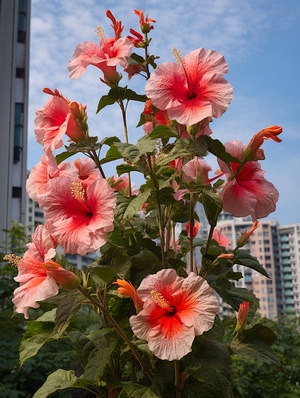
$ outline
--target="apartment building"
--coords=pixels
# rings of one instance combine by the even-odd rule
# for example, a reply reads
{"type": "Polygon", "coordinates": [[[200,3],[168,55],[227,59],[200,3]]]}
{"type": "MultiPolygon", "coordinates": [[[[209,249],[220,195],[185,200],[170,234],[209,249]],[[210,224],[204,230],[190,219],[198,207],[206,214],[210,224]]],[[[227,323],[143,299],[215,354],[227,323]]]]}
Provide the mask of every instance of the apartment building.
{"type": "MultiPolygon", "coordinates": [[[[279,252],[278,235],[278,225],[276,221],[268,220],[260,220],[259,225],[243,249],[247,250],[253,257],[257,258],[260,263],[266,270],[270,278],[268,278],[249,268],[238,264],[234,266],[235,271],[243,273],[243,278],[237,282],[237,286],[246,288],[253,291],[260,302],[259,313],[264,317],[274,319],[277,315],[283,311],[282,285],[281,276],[281,268],[279,252]]],[[[230,248],[235,248],[237,244],[237,240],[242,236],[245,231],[250,229],[253,223],[251,217],[241,218],[237,218],[227,213],[222,213],[218,223],[218,227],[223,234],[226,235],[230,242],[230,248]]]]}
{"type": "Polygon", "coordinates": [[[282,312],[289,313],[293,313],[298,316],[300,316],[300,223],[283,226],[278,227],[279,237],[280,259],[281,267],[282,295],[282,312]]]}
{"type": "Polygon", "coordinates": [[[3,229],[8,229],[14,220],[25,225],[26,217],[26,194],[25,185],[27,174],[27,126],[28,104],[29,60],[30,12],[31,0],[0,0],[0,7],[0,105],[1,112],[0,135],[1,139],[0,152],[0,209],[0,243],[6,241],[6,235],[3,229]]]}

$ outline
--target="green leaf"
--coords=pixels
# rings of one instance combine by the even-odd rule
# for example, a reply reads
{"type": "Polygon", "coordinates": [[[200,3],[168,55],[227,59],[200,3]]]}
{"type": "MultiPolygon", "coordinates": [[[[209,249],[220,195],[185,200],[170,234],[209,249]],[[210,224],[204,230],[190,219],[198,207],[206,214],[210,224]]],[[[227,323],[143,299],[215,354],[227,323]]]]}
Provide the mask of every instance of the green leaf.
{"type": "Polygon", "coordinates": [[[85,300],[84,296],[78,291],[74,290],[61,295],[60,296],[60,301],[58,302],[56,314],[56,320],[55,318],[56,325],[57,337],[60,337],[69,325],[73,316],[80,308],[82,304],[85,300]]]}
{"type": "Polygon", "coordinates": [[[106,153],[106,156],[100,160],[101,165],[102,164],[117,160],[121,158],[122,158],[122,156],[120,152],[116,146],[112,145],[108,150],[106,153]]]}
{"type": "Polygon", "coordinates": [[[161,398],[161,396],[153,387],[145,386],[136,383],[132,383],[128,384],[123,383],[123,388],[118,398],[161,398]]]}
{"type": "Polygon", "coordinates": [[[74,370],[67,371],[62,369],[59,369],[54,372],[48,376],[45,382],[39,390],[34,394],[33,398],[46,398],[57,390],[61,390],[72,387],[75,385],[78,379],[75,374],[74,370]]]}
{"type": "Polygon", "coordinates": [[[230,348],[234,354],[239,355],[243,357],[261,360],[266,363],[274,365],[282,370],[283,368],[278,357],[270,347],[274,342],[277,338],[275,334],[272,330],[265,326],[260,324],[256,324],[250,329],[246,329],[239,335],[238,339],[234,339],[230,344],[230,348]]]}
{"type": "Polygon", "coordinates": [[[216,226],[218,221],[218,218],[223,208],[222,202],[219,196],[215,191],[211,190],[207,190],[201,194],[199,201],[203,204],[204,208],[208,221],[211,226],[216,226]]]}
{"type": "Polygon", "coordinates": [[[110,137],[105,137],[100,143],[101,146],[106,145],[110,146],[111,147],[114,143],[119,142],[120,142],[120,139],[118,137],[114,136],[110,137]]]}
{"type": "Polygon", "coordinates": [[[212,139],[211,137],[207,136],[203,136],[207,143],[208,151],[214,155],[218,158],[222,160],[226,163],[234,162],[241,163],[238,159],[226,152],[226,150],[224,146],[220,141],[216,139],[212,139]]]}
{"type": "Polygon", "coordinates": [[[227,346],[216,340],[210,338],[205,334],[195,338],[193,345],[193,351],[185,356],[182,360],[185,365],[185,370],[195,379],[194,382],[189,377],[186,381],[184,397],[197,397],[197,395],[190,395],[192,391],[201,391],[199,397],[227,397],[234,398],[230,379],[231,367],[231,356],[227,346]]]}
{"type": "Polygon", "coordinates": [[[68,151],[64,151],[66,152],[63,152],[55,156],[56,162],[58,166],[59,164],[75,154],[73,151],[73,153],[68,151]]]}
{"type": "Polygon", "coordinates": [[[116,147],[123,158],[133,163],[134,163],[139,159],[140,153],[139,149],[136,145],[123,143],[115,143],[114,146],[116,147]]]}
{"type": "Polygon", "coordinates": [[[108,332],[107,328],[100,330],[92,331],[89,337],[95,347],[90,353],[88,357],[88,360],[84,369],[84,374],[85,378],[96,381],[103,379],[103,375],[105,370],[107,366],[110,362],[111,356],[117,344],[116,338],[107,338],[108,332]]]}
{"type": "Polygon", "coordinates": [[[171,128],[165,125],[158,125],[146,136],[145,136],[149,141],[149,139],[154,140],[160,138],[164,138],[177,137],[177,136],[171,128]]]}
{"type": "Polygon", "coordinates": [[[112,98],[109,94],[101,97],[99,101],[96,113],[98,113],[104,108],[107,106],[112,105],[118,100],[114,98],[112,98]]]}
{"type": "Polygon", "coordinates": [[[125,87],[117,87],[119,88],[114,88],[109,91],[108,96],[109,97],[115,100],[115,102],[121,100],[125,100],[125,99],[129,101],[132,100],[140,102],[146,102],[148,96],[144,95],[138,94],[134,91],[125,87]]]}
{"type": "Polygon", "coordinates": [[[99,260],[99,265],[106,265],[112,267],[116,270],[118,277],[124,279],[128,278],[129,271],[132,265],[131,260],[129,256],[124,248],[119,246],[106,244],[106,245],[102,246],[101,250],[102,254],[101,258],[99,260]]]}
{"type": "Polygon", "coordinates": [[[126,164],[123,164],[116,166],[116,170],[119,177],[120,176],[126,173],[135,172],[140,172],[140,170],[135,166],[130,165],[126,164]]]}
{"type": "Polygon", "coordinates": [[[151,154],[155,152],[156,146],[156,140],[150,140],[149,141],[148,136],[143,136],[145,137],[140,138],[137,143],[137,147],[139,148],[140,156],[144,154],[151,154]]]}
{"type": "Polygon", "coordinates": [[[148,189],[132,199],[128,201],[123,201],[121,205],[122,206],[122,210],[120,212],[120,207],[118,210],[118,214],[123,213],[123,219],[129,219],[135,216],[137,212],[141,210],[143,204],[146,203],[152,191],[148,189]]]}
{"type": "Polygon", "coordinates": [[[20,344],[19,353],[20,367],[29,359],[36,355],[45,343],[50,340],[53,334],[54,329],[54,325],[52,322],[36,321],[31,321],[27,323],[27,327],[20,344]]]}
{"type": "Polygon", "coordinates": [[[237,264],[243,265],[248,267],[256,271],[269,278],[269,276],[265,269],[260,264],[257,259],[250,255],[249,251],[243,250],[242,249],[237,251],[234,258],[234,262],[237,264]]]}
{"type": "Polygon", "coordinates": [[[91,267],[90,269],[91,275],[94,281],[97,283],[97,279],[99,282],[99,279],[106,284],[108,284],[110,283],[116,278],[117,274],[116,270],[114,268],[107,266],[98,266],[96,267],[91,267]]]}

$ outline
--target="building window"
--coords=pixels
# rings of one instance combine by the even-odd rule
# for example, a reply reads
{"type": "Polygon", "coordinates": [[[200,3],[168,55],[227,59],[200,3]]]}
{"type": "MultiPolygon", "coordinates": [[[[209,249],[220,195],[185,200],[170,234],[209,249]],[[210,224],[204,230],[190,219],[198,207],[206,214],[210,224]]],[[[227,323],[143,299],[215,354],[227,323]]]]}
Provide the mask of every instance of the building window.
{"type": "Polygon", "coordinates": [[[15,113],[14,134],[14,162],[15,164],[19,162],[22,148],[23,129],[24,117],[24,104],[22,103],[15,103],[15,113]]]}
{"type": "Polygon", "coordinates": [[[12,187],[12,197],[15,198],[21,198],[22,196],[22,188],[20,187],[12,187]]]}
{"type": "Polygon", "coordinates": [[[21,43],[25,43],[26,39],[26,16],[27,4],[27,0],[19,0],[18,22],[18,42],[21,43]]]}
{"type": "Polygon", "coordinates": [[[16,78],[20,78],[24,79],[25,77],[25,68],[16,68],[16,78]]]}

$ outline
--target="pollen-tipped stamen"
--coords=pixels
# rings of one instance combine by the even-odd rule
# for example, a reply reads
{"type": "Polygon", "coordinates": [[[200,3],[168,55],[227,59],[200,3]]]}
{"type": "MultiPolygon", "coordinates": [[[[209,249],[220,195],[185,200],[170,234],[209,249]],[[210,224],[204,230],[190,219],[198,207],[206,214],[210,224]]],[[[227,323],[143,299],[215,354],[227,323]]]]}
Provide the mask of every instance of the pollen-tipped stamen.
{"type": "Polygon", "coordinates": [[[84,188],[81,182],[73,182],[71,186],[71,193],[74,198],[79,201],[85,201],[86,199],[86,193],[84,188]]]}
{"type": "MultiPolygon", "coordinates": [[[[175,48],[173,48],[172,51],[174,57],[177,64],[181,66],[185,74],[189,91],[192,90],[192,87],[190,79],[190,75],[189,71],[188,66],[183,56],[182,56],[180,51],[175,48]]],[[[193,97],[193,93],[190,93],[190,96],[193,97]]]]}
{"type": "Polygon", "coordinates": [[[3,257],[3,260],[7,261],[12,265],[16,267],[17,267],[21,259],[22,258],[14,254],[8,254],[3,257]]]}
{"type": "Polygon", "coordinates": [[[166,300],[162,294],[154,290],[153,289],[150,293],[152,298],[154,302],[162,308],[170,312],[174,312],[174,307],[170,305],[170,303],[166,300]]]}

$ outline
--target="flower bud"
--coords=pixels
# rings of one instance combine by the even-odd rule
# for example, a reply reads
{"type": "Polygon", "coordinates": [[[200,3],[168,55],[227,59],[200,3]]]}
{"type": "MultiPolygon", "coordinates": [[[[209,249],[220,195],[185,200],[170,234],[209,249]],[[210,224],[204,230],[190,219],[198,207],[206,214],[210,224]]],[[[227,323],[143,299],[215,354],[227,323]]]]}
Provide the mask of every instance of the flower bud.
{"type": "Polygon", "coordinates": [[[61,285],[64,289],[71,290],[75,289],[79,286],[80,282],[79,278],[72,272],[62,267],[58,264],[55,262],[51,260],[48,261],[42,264],[42,267],[46,270],[47,274],[53,278],[56,282],[57,284],[61,285]]]}
{"type": "Polygon", "coordinates": [[[244,302],[240,304],[237,316],[236,331],[237,333],[241,333],[245,328],[246,324],[246,319],[249,311],[249,307],[250,303],[246,301],[244,301],[244,302]]]}

